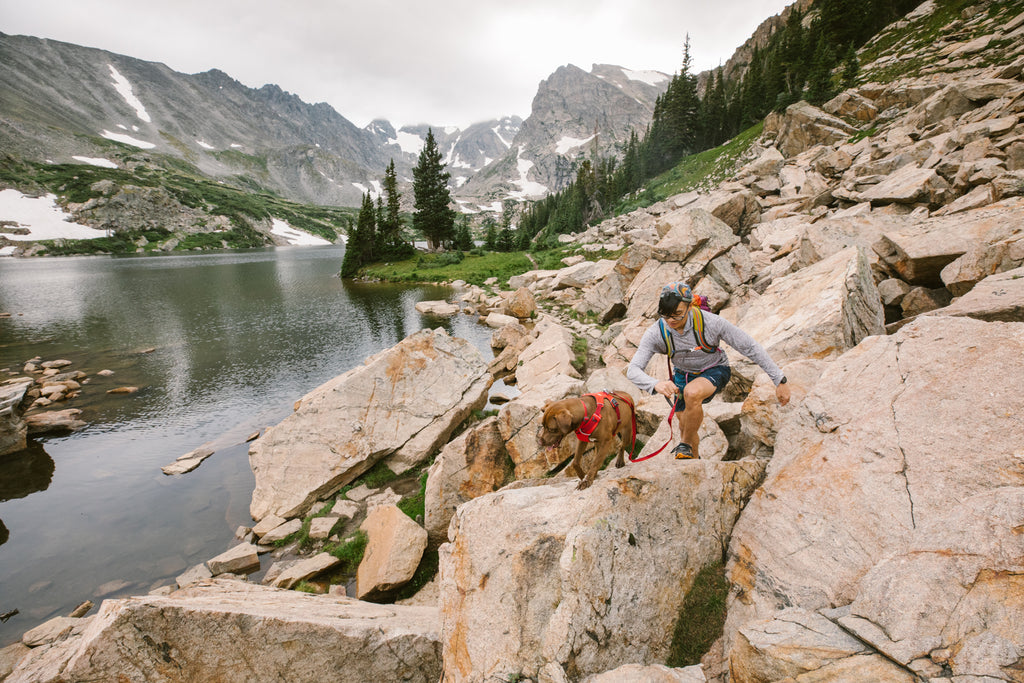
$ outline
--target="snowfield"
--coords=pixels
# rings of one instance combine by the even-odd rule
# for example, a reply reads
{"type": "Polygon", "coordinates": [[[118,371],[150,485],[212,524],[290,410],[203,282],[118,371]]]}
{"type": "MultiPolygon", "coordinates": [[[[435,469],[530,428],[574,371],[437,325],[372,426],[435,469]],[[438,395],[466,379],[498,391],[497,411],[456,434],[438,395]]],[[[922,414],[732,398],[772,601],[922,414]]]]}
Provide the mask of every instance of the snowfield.
{"type": "MultiPolygon", "coordinates": [[[[38,198],[26,196],[15,189],[0,190],[0,221],[9,227],[27,229],[27,234],[18,234],[0,229],[0,235],[13,242],[61,239],[93,239],[106,236],[106,231],[73,222],[72,217],[56,204],[56,195],[48,194],[38,198]]],[[[286,239],[290,246],[331,245],[330,241],[292,227],[282,220],[273,218],[272,233],[286,239]]],[[[15,250],[15,246],[0,247],[0,256],[11,256],[15,250]]]]}

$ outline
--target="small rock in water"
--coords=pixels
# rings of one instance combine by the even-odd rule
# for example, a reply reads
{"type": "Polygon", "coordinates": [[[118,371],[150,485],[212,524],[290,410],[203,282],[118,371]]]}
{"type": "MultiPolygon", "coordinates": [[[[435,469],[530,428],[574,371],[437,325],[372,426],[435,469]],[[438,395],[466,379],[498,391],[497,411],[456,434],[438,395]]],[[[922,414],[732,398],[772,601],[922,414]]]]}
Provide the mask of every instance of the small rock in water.
{"type": "Polygon", "coordinates": [[[106,394],[131,394],[136,393],[139,389],[138,387],[128,386],[118,387],[107,391],[106,394]]]}
{"type": "Polygon", "coordinates": [[[74,609],[69,615],[70,617],[75,618],[83,617],[93,608],[94,604],[90,601],[86,600],[74,609]]]}

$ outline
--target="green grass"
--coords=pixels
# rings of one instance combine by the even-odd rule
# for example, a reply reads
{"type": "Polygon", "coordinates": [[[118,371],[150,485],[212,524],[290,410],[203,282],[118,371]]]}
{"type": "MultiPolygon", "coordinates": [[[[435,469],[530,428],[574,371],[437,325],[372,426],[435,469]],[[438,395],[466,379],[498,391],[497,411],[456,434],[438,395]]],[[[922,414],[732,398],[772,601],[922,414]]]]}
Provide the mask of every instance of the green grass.
{"type": "Polygon", "coordinates": [[[673,168],[665,172],[648,182],[646,188],[637,195],[620,203],[615,209],[615,215],[620,215],[658,202],[677,194],[714,186],[732,176],[737,162],[743,154],[761,134],[763,129],[763,122],[759,122],[718,147],[688,156],[673,168]]]}
{"type": "Polygon", "coordinates": [[[726,615],[726,600],[729,590],[729,585],[726,579],[724,566],[720,561],[703,568],[698,574],[684,601],[679,617],[676,624],[668,658],[666,664],[670,667],[684,667],[699,664],[701,659],[722,634],[726,615]]]}
{"type": "Polygon", "coordinates": [[[451,257],[444,254],[424,254],[398,262],[371,265],[360,271],[363,276],[395,282],[433,282],[438,283],[462,280],[468,283],[482,286],[487,279],[495,276],[500,281],[506,280],[510,277],[530,270],[534,267],[524,252],[501,253],[497,252],[488,252],[481,255],[465,254],[461,260],[453,263],[451,257]]]}
{"type": "Polygon", "coordinates": [[[333,571],[331,576],[351,576],[355,574],[364,554],[368,540],[366,531],[358,530],[338,543],[327,544],[323,550],[342,561],[333,571]]]}
{"type": "Polygon", "coordinates": [[[574,335],[571,347],[575,358],[571,361],[572,367],[582,374],[586,368],[587,364],[588,340],[584,337],[574,335]]]}
{"type": "Polygon", "coordinates": [[[420,522],[424,519],[425,513],[425,491],[428,472],[425,467],[420,474],[419,479],[419,489],[416,494],[405,496],[396,506],[412,519],[420,522]]]}

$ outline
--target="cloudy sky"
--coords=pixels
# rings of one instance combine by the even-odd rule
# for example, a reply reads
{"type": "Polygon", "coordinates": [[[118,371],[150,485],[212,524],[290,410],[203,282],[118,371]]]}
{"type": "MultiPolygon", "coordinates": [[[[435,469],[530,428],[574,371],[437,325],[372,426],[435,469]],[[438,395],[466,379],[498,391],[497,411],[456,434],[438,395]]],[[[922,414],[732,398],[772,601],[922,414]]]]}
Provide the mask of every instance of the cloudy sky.
{"type": "Polygon", "coordinates": [[[594,63],[615,64],[636,70],[656,70],[672,75],[680,69],[685,38],[689,33],[695,73],[722,64],[762,21],[790,4],[785,0],[433,0],[290,0],[0,0],[0,32],[50,38],[162,63],[180,72],[195,73],[217,67],[251,88],[273,83],[309,102],[326,102],[359,127],[376,118],[386,118],[397,126],[419,123],[460,126],[505,115],[528,116],[538,84],[560,66],[573,64],[589,71],[594,63]]]}

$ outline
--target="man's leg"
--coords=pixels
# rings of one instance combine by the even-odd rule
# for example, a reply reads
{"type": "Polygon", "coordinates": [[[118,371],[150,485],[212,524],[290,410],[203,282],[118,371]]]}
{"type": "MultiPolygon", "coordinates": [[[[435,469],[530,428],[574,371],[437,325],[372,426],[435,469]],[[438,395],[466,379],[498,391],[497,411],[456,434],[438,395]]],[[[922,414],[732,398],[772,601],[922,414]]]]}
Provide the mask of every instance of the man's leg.
{"type": "Polygon", "coordinates": [[[694,458],[699,458],[699,429],[704,417],[703,410],[703,401],[715,393],[716,387],[711,381],[704,377],[698,377],[684,385],[683,396],[685,403],[685,408],[679,421],[681,441],[691,447],[694,458]]]}

